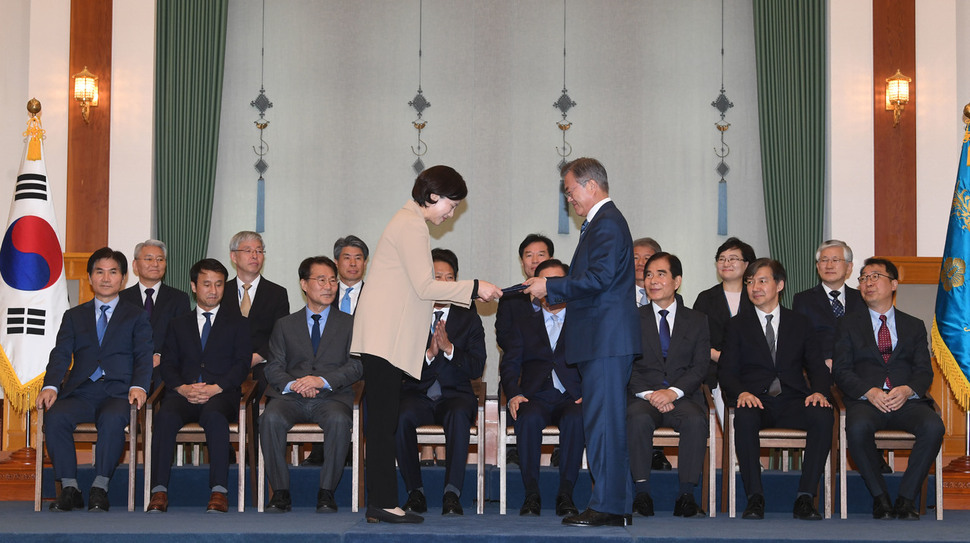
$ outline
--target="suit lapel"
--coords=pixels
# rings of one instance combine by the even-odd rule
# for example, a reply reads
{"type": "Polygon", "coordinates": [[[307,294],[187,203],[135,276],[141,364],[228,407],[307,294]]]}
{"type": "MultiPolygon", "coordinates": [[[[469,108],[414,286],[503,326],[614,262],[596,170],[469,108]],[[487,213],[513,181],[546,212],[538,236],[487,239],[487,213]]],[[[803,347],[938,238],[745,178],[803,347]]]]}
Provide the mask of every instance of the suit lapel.
{"type": "Polygon", "coordinates": [[[647,345],[649,352],[659,360],[663,362],[663,357],[661,347],[659,341],[659,333],[653,306],[651,301],[651,303],[643,307],[647,308],[647,314],[645,326],[644,339],[647,345]]]}
{"type": "MultiPolygon", "coordinates": [[[[752,335],[752,341],[756,346],[762,360],[771,367],[774,367],[764,330],[761,325],[759,316],[756,311],[752,310],[747,315],[746,319],[749,323],[750,332],[752,335]]],[[[776,359],[780,345],[780,326],[779,328],[779,336],[776,340],[776,359]]]]}

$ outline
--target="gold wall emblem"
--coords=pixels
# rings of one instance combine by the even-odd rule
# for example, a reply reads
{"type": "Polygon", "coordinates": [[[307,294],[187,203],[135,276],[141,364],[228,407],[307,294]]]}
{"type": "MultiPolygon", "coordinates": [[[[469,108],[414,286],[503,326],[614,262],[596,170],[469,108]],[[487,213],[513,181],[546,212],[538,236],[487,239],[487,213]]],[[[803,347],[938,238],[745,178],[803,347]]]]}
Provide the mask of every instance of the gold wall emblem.
{"type": "Polygon", "coordinates": [[[966,267],[965,261],[962,258],[946,258],[941,269],[941,283],[945,291],[949,292],[953,288],[962,286],[964,283],[964,278],[966,267]]]}

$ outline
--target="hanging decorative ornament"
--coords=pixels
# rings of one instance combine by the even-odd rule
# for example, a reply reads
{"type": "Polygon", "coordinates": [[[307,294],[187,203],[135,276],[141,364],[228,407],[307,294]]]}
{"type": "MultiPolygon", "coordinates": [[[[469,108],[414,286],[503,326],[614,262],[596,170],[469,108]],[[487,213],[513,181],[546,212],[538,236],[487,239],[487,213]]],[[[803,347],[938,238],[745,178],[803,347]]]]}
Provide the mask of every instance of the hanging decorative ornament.
{"type": "Polygon", "coordinates": [[[422,158],[427,152],[429,146],[421,139],[421,134],[428,122],[422,118],[424,110],[430,107],[431,103],[424,97],[421,83],[422,71],[422,57],[423,53],[422,49],[423,15],[423,0],[419,0],[419,41],[418,64],[418,76],[419,81],[417,93],[413,100],[408,103],[417,113],[417,118],[411,123],[417,131],[417,146],[411,146],[412,152],[418,157],[412,165],[412,167],[416,174],[420,174],[426,168],[422,158]]]}
{"type": "Polygon", "coordinates": [[[254,123],[259,132],[259,146],[252,149],[259,158],[253,166],[259,175],[257,182],[256,232],[262,233],[265,229],[265,182],[264,175],[268,168],[268,164],[264,158],[270,149],[264,138],[264,132],[270,123],[265,118],[265,112],[274,105],[266,95],[263,81],[265,57],[264,53],[265,41],[265,0],[263,0],[263,5],[261,55],[261,83],[258,96],[249,104],[258,110],[260,116],[254,123]]]}
{"type": "MultiPolygon", "coordinates": [[[[569,96],[566,86],[566,0],[563,0],[563,86],[560,97],[552,106],[561,112],[562,119],[556,123],[562,135],[562,144],[555,149],[561,158],[557,166],[557,174],[567,163],[567,157],[571,155],[572,149],[566,138],[566,134],[573,124],[567,120],[567,114],[569,110],[577,105],[569,96]]],[[[569,234],[569,207],[564,193],[560,190],[557,196],[558,216],[558,234],[569,234]]]]}
{"type": "Polygon", "coordinates": [[[710,104],[720,112],[720,120],[714,124],[720,135],[720,149],[714,147],[714,152],[720,161],[715,169],[720,177],[718,184],[718,202],[717,235],[727,235],[727,183],[725,178],[730,169],[724,160],[730,154],[730,148],[725,140],[725,132],[730,128],[730,124],[725,120],[726,112],[735,105],[727,98],[724,83],[724,0],[721,4],[721,86],[719,96],[710,104]]]}

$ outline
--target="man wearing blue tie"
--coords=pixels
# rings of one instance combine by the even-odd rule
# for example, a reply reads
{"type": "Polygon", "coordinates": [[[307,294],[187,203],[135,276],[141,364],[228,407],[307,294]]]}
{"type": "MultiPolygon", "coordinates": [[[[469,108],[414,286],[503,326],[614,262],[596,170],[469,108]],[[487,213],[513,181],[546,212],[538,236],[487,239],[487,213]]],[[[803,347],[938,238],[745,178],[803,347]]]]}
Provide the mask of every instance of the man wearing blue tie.
{"type": "Polygon", "coordinates": [[[583,513],[564,518],[562,524],[576,526],[622,526],[632,521],[633,492],[629,469],[626,428],[626,387],[630,378],[633,360],[642,350],[635,291],[632,239],[627,222],[610,198],[606,170],[598,160],[582,157],[563,167],[563,189],[568,201],[579,215],[586,217],[567,278],[528,278],[526,293],[555,305],[565,302],[568,316],[563,327],[567,363],[577,365],[582,377],[583,414],[590,471],[595,483],[589,505],[583,513]]]}
{"type": "Polygon", "coordinates": [[[87,270],[95,299],[68,310],[65,314],[49,359],[43,387],[37,399],[37,407],[47,409],[45,424],[48,452],[51,457],[56,478],[62,482],[62,493],[50,507],[51,511],[67,511],[84,507],[76,476],[77,466],[73,432],[77,424],[94,422],[99,432],[95,452],[96,477],[89,494],[89,511],[105,512],[109,509],[107,493],[108,483],[123,452],[125,427],[129,424],[129,404],[144,405],[151,378],[153,351],[152,329],[146,313],[141,307],[121,301],[118,295],[124,283],[127,270],[127,258],[120,252],[104,247],[94,252],[88,260],[87,270]]]}
{"type": "Polygon", "coordinates": [[[333,304],[340,311],[353,315],[356,309],[357,302],[364,284],[363,278],[365,274],[369,255],[368,246],[358,237],[354,235],[349,235],[336,240],[333,251],[339,282],[339,290],[333,304]]]}

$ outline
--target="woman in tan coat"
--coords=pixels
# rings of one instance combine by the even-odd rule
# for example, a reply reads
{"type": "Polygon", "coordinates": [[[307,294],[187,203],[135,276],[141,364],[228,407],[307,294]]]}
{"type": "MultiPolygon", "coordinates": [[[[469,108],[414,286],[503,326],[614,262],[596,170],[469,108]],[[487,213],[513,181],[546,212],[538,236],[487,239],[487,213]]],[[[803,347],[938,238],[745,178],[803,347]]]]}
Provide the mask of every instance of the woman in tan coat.
{"type": "Polygon", "coordinates": [[[451,282],[435,281],[427,222],[437,225],[452,217],[455,209],[467,195],[467,188],[460,174],[448,166],[434,166],[421,173],[414,182],[412,197],[394,216],[385,228],[368,267],[367,289],[362,289],[356,312],[351,352],[361,356],[366,386],[367,434],[366,450],[367,520],[371,522],[418,523],[423,521],[423,517],[402,511],[396,502],[398,498],[394,435],[397,427],[400,391],[403,374],[420,377],[434,301],[448,302],[466,308],[474,298],[489,301],[501,297],[501,290],[491,283],[475,280],[451,282]]]}

